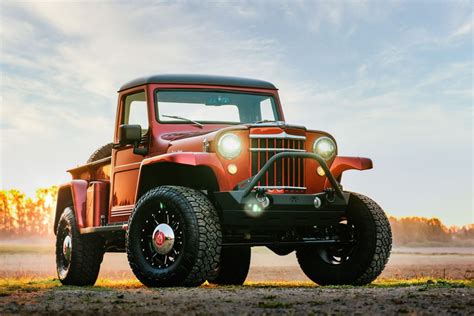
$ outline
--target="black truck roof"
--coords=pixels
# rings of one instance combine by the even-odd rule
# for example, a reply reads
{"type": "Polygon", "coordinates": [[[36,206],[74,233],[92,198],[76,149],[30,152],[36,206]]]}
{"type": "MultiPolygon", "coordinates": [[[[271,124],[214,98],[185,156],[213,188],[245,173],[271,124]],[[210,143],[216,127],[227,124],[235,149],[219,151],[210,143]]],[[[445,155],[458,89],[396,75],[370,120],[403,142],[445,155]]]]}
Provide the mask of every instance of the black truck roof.
{"type": "Polygon", "coordinates": [[[135,79],[122,85],[119,90],[120,91],[137,86],[150,83],[168,83],[191,84],[221,85],[226,86],[249,87],[272,89],[277,89],[272,83],[260,80],[254,79],[235,77],[207,75],[183,74],[159,74],[135,79]]]}

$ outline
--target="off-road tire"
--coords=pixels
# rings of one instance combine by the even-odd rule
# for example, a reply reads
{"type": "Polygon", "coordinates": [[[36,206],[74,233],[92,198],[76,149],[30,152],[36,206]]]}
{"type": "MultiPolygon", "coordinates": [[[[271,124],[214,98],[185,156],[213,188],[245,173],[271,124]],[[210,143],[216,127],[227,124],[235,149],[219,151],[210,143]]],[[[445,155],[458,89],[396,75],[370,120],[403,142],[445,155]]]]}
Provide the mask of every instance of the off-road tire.
{"type": "Polygon", "coordinates": [[[91,286],[96,282],[105,250],[104,247],[104,240],[99,237],[90,235],[81,235],[78,229],[74,213],[72,207],[66,207],[58,222],[56,230],[56,258],[58,278],[63,285],[91,286]],[[64,257],[62,257],[63,250],[64,232],[67,231],[72,241],[71,254],[69,264],[65,267],[64,257]]]}
{"type": "Polygon", "coordinates": [[[205,195],[201,192],[190,188],[177,186],[160,186],[149,191],[139,199],[130,218],[126,239],[126,246],[129,263],[134,274],[145,286],[152,287],[185,286],[199,286],[208,278],[217,267],[220,255],[222,238],[219,218],[213,205],[205,195]],[[174,209],[181,219],[182,229],[184,233],[182,251],[173,264],[167,268],[158,268],[146,260],[142,247],[140,234],[145,224],[144,220],[150,213],[155,211],[161,202],[174,209]]]}
{"type": "Polygon", "coordinates": [[[338,264],[330,263],[323,259],[321,252],[321,248],[311,247],[297,250],[296,255],[299,263],[304,273],[314,282],[321,285],[340,285],[344,284],[353,285],[362,285],[369,284],[378,277],[383,270],[388,260],[392,245],[392,238],[390,224],[382,208],[375,202],[369,198],[363,195],[355,193],[351,193],[348,209],[348,222],[353,223],[355,227],[355,235],[356,243],[352,251],[347,260],[338,264]]]}
{"type": "Polygon", "coordinates": [[[214,276],[208,279],[209,283],[221,285],[242,285],[247,277],[250,265],[251,255],[251,247],[222,247],[219,265],[214,276]]]}
{"type": "Polygon", "coordinates": [[[99,148],[91,155],[87,161],[87,163],[89,163],[102,159],[106,158],[111,157],[112,153],[113,143],[109,143],[105,145],[104,145],[99,148]]]}

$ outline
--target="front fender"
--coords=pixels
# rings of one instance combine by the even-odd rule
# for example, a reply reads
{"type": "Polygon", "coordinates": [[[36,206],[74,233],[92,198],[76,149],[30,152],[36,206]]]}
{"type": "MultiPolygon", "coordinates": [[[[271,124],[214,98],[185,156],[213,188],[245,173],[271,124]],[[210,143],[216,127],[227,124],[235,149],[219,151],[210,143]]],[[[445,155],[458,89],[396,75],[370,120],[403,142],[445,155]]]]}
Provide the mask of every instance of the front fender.
{"type": "Polygon", "coordinates": [[[193,166],[207,166],[213,171],[221,191],[227,191],[232,189],[229,183],[223,166],[215,153],[206,153],[184,152],[174,152],[144,159],[141,164],[139,178],[139,182],[137,188],[139,188],[141,184],[142,174],[143,170],[148,166],[161,163],[172,163],[193,166]]]}
{"type": "MultiPolygon", "coordinates": [[[[335,179],[340,179],[343,172],[349,170],[367,170],[373,168],[373,164],[371,158],[357,157],[349,157],[337,156],[331,165],[330,170],[335,179]]],[[[325,184],[325,188],[331,187],[329,182],[326,178],[325,184]]]]}
{"type": "Polygon", "coordinates": [[[56,228],[60,217],[62,213],[66,207],[73,206],[77,225],[79,229],[83,228],[85,219],[86,211],[86,202],[88,182],[85,180],[78,180],[71,180],[70,182],[63,184],[59,187],[56,207],[54,225],[54,232],[56,235],[56,228]]]}

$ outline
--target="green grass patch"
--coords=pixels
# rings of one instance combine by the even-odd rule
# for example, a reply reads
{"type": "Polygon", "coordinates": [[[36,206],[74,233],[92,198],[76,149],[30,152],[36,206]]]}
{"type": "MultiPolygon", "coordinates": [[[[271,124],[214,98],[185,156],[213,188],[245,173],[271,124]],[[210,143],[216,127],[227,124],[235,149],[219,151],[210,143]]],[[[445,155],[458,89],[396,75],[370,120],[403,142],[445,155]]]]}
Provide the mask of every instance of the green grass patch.
{"type": "Polygon", "coordinates": [[[465,287],[470,288],[474,288],[474,280],[466,280],[468,279],[460,280],[443,279],[421,278],[415,279],[409,279],[405,280],[401,279],[379,279],[373,282],[369,287],[383,287],[387,288],[394,287],[424,286],[436,288],[461,288],[465,287]]]}
{"type": "Polygon", "coordinates": [[[17,278],[7,278],[5,279],[0,279],[0,296],[8,296],[14,293],[19,292],[32,292],[54,288],[60,286],[60,282],[56,279],[45,279],[17,278]]]}
{"type": "MultiPolygon", "coordinates": [[[[442,279],[420,278],[415,279],[377,279],[372,283],[362,287],[377,288],[406,287],[415,286],[428,286],[434,288],[461,288],[465,287],[470,288],[474,288],[474,280],[460,280],[442,279]]],[[[322,288],[345,289],[358,288],[358,286],[347,285],[331,286],[319,286],[310,281],[294,282],[281,281],[273,282],[253,282],[245,282],[244,286],[262,288],[274,288],[315,287],[322,288]]]]}
{"type": "MultiPolygon", "coordinates": [[[[108,291],[134,289],[145,288],[138,280],[132,279],[115,280],[105,279],[99,279],[95,286],[82,287],[64,286],[56,279],[34,278],[4,278],[0,280],[0,296],[8,296],[14,293],[23,292],[31,292],[54,289],[62,291],[65,290],[79,289],[94,291],[108,291]]],[[[421,278],[417,279],[379,279],[364,288],[385,288],[408,287],[416,287],[420,291],[424,291],[434,288],[474,288],[474,280],[454,280],[440,279],[421,278]]],[[[244,288],[308,288],[331,289],[345,289],[360,288],[360,287],[344,285],[342,286],[319,286],[309,281],[299,282],[291,282],[282,281],[278,282],[246,282],[243,287],[237,286],[220,286],[205,284],[200,288],[215,289],[238,290],[244,288]]],[[[270,305],[280,303],[276,300],[276,296],[265,296],[263,303],[270,305]]],[[[167,290],[177,290],[180,288],[167,288],[167,290]]],[[[163,290],[163,288],[157,288],[157,290],[163,290]]]]}
{"type": "Polygon", "coordinates": [[[94,286],[85,286],[81,287],[71,286],[63,286],[58,279],[30,278],[2,278],[0,281],[0,296],[8,296],[15,293],[22,292],[26,292],[24,293],[53,289],[63,291],[77,289],[81,289],[91,291],[108,291],[129,289],[142,288],[144,287],[139,281],[131,279],[132,280],[117,280],[99,279],[94,286]]]}

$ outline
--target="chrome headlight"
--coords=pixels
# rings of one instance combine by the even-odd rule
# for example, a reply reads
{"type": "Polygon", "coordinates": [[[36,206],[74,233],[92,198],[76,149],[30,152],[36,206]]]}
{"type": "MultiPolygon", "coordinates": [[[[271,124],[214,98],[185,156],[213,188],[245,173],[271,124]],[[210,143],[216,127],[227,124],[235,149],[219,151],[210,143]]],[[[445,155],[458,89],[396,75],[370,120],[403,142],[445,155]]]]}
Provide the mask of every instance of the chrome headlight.
{"type": "Polygon", "coordinates": [[[240,155],[242,148],[242,146],[240,138],[236,135],[231,133],[227,133],[222,136],[219,140],[217,145],[217,149],[220,155],[224,157],[226,159],[234,159],[240,155]]]}
{"type": "Polygon", "coordinates": [[[313,150],[316,154],[320,155],[323,159],[328,160],[332,159],[336,154],[336,145],[332,139],[324,136],[325,137],[321,137],[316,140],[313,146],[313,150]]]}

